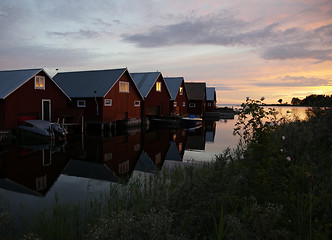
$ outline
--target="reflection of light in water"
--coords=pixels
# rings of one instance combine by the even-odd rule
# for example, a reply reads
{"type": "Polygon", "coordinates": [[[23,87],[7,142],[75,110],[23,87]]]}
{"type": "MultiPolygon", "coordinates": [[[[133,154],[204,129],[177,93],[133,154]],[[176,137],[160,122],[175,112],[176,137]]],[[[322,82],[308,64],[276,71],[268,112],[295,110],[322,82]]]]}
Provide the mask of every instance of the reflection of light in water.
{"type": "MultiPolygon", "coordinates": [[[[234,119],[226,119],[228,120],[221,119],[216,122],[216,127],[214,141],[205,143],[205,149],[200,151],[186,150],[183,157],[183,162],[187,161],[192,160],[196,161],[209,162],[214,159],[216,155],[219,155],[225,150],[229,147],[231,148],[235,148],[239,141],[239,135],[234,136],[233,131],[235,124],[237,120],[237,114],[234,119]]],[[[297,118],[300,120],[305,120],[307,117],[306,113],[307,107],[281,106],[272,106],[274,107],[265,106],[264,110],[268,111],[268,108],[275,108],[279,113],[277,119],[282,117],[286,117],[286,119],[293,120],[297,118]]]]}

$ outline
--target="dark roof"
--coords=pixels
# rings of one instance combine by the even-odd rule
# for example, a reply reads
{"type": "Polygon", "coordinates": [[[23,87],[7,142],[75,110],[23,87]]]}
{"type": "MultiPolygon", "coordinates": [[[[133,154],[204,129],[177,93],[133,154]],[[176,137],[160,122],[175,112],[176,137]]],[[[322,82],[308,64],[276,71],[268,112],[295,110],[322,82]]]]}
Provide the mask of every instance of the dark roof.
{"type": "Polygon", "coordinates": [[[30,69],[14,70],[10,70],[0,71],[0,99],[4,99],[5,98],[28,81],[33,77],[39,73],[43,71],[59,88],[62,92],[63,91],[53,80],[42,68],[37,68],[39,69],[30,69]]]}
{"type": "Polygon", "coordinates": [[[87,71],[69,72],[65,72],[57,73],[53,78],[60,87],[71,97],[104,97],[117,81],[124,73],[128,69],[124,68],[119,69],[97,70],[87,71]]]}
{"type": "Polygon", "coordinates": [[[168,89],[171,95],[171,100],[175,100],[182,82],[184,81],[183,77],[165,77],[164,79],[168,89]]]}
{"type": "MultiPolygon", "coordinates": [[[[146,98],[160,75],[162,76],[163,75],[159,72],[144,72],[142,73],[130,73],[141,94],[144,98],[146,98]]],[[[166,84],[166,88],[169,94],[170,94],[168,89],[166,84]]]]}
{"type": "Polygon", "coordinates": [[[189,82],[185,83],[185,87],[187,95],[189,100],[200,100],[205,101],[206,97],[206,83],[191,82],[187,83],[189,82]]]}
{"type": "Polygon", "coordinates": [[[215,89],[214,87],[207,87],[206,90],[206,100],[209,101],[214,101],[216,100],[216,96],[215,89]]]}

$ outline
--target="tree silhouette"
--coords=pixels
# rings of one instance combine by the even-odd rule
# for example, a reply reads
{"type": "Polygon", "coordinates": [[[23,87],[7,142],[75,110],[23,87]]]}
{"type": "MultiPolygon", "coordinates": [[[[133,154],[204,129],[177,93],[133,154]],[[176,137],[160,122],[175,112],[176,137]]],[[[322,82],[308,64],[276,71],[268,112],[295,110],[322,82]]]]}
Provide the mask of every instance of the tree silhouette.
{"type": "Polygon", "coordinates": [[[283,100],[281,99],[280,99],[277,101],[281,104],[283,100]]]}

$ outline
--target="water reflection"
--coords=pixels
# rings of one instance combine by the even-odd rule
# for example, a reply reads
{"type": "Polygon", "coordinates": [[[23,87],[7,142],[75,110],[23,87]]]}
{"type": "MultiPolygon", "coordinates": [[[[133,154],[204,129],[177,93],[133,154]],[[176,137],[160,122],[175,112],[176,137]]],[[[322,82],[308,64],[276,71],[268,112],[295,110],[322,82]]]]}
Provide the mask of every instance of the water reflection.
{"type": "MultiPolygon", "coordinates": [[[[32,216],[42,209],[55,203],[57,197],[67,203],[75,203],[84,201],[88,195],[99,195],[103,193],[107,196],[110,184],[126,184],[132,176],[138,173],[154,173],[163,168],[178,164],[182,165],[189,161],[211,161],[228,147],[235,147],[239,138],[233,135],[233,130],[237,117],[233,119],[221,119],[217,121],[205,121],[202,126],[194,129],[183,129],[151,128],[147,130],[135,129],[126,133],[119,133],[109,137],[104,137],[97,135],[71,136],[66,144],[60,145],[13,145],[0,152],[0,198],[5,200],[9,203],[11,210],[14,215],[32,216]],[[24,205],[24,211],[20,207],[24,205]]],[[[306,113],[302,107],[302,112],[290,111],[301,116],[306,113]]]]}

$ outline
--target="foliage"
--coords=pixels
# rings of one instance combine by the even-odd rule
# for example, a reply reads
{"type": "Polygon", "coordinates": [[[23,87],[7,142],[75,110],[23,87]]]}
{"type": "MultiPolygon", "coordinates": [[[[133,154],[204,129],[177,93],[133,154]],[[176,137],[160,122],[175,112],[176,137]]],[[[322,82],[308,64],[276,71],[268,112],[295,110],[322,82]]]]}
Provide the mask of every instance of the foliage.
{"type": "Polygon", "coordinates": [[[240,135],[246,144],[250,142],[259,142],[263,141],[265,135],[272,131],[276,128],[278,122],[277,117],[278,112],[274,108],[270,108],[266,111],[261,106],[264,100],[264,96],[259,100],[254,100],[247,98],[245,103],[242,104],[243,111],[239,114],[237,122],[233,133],[240,135]]]}
{"type": "Polygon", "coordinates": [[[301,100],[298,98],[293,98],[292,101],[292,105],[308,106],[315,107],[331,107],[332,105],[332,95],[325,95],[319,94],[321,95],[312,94],[308,96],[301,100]]]}
{"type": "MultiPolygon", "coordinates": [[[[274,109],[265,110],[258,105],[265,99],[257,100],[248,99],[243,106],[245,110],[240,114],[237,129],[247,144],[234,150],[228,149],[218,156],[214,163],[199,165],[189,164],[171,169],[164,168],[159,174],[131,179],[128,185],[120,188],[114,184],[110,188],[110,196],[105,207],[97,202],[87,205],[87,209],[97,214],[87,214],[87,219],[99,216],[97,221],[91,221],[88,225],[67,220],[66,224],[72,227],[76,234],[78,230],[86,234],[66,235],[72,239],[217,239],[231,240],[238,239],[332,239],[332,180],[332,111],[326,110],[306,121],[285,122],[287,121],[277,121],[274,109]]],[[[71,211],[58,204],[50,222],[45,217],[41,222],[47,223],[54,235],[45,237],[41,229],[33,228],[35,237],[39,236],[43,239],[57,239],[65,236],[55,232],[61,230],[60,215],[69,217],[71,211]]]]}

